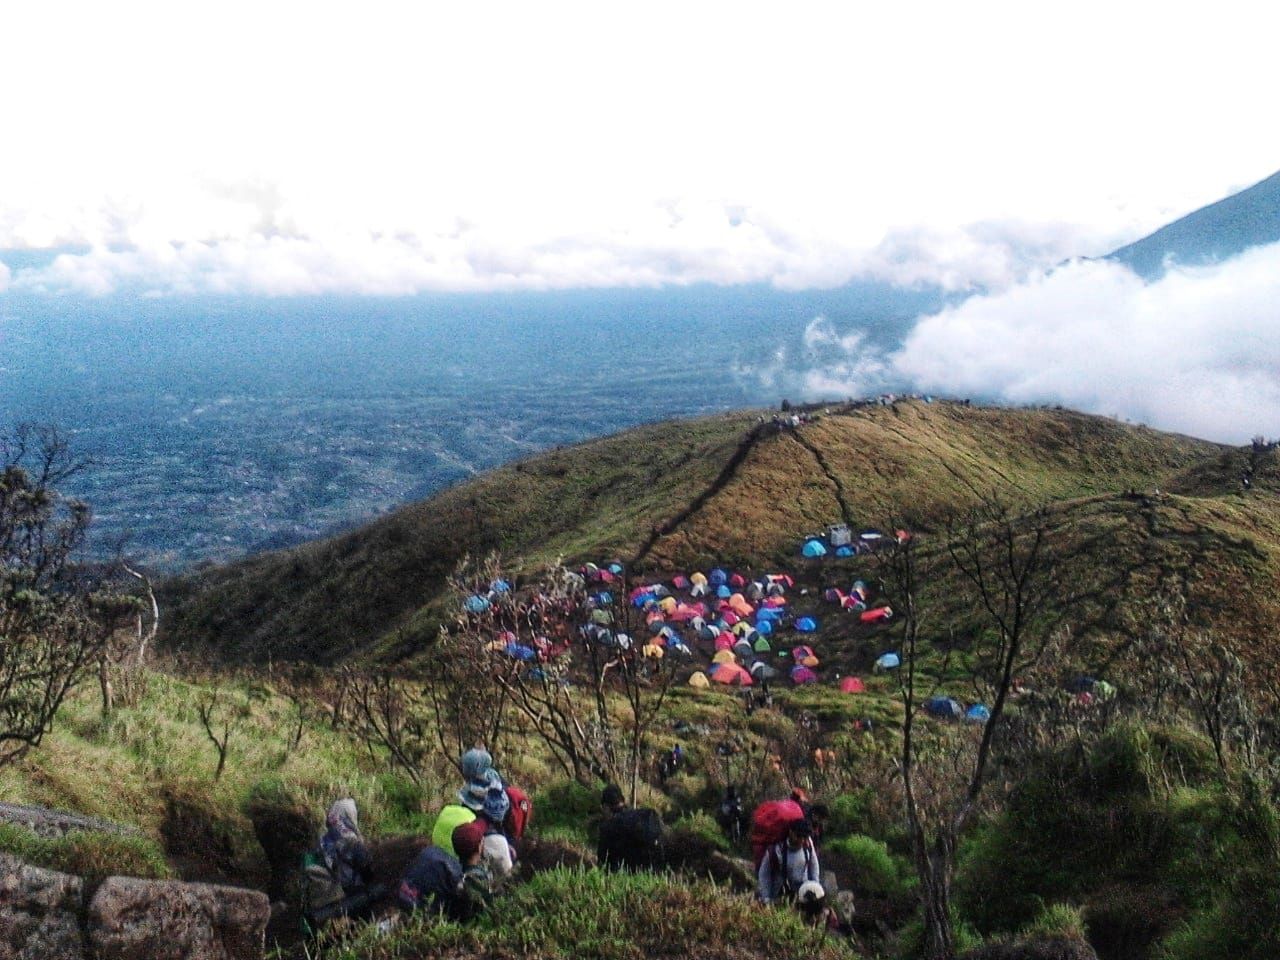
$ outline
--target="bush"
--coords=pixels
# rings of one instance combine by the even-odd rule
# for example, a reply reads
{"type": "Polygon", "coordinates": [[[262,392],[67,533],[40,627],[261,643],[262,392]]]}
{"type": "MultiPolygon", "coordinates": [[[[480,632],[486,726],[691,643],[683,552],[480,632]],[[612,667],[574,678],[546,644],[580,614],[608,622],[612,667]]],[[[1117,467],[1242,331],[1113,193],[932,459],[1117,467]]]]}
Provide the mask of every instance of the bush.
{"type": "Polygon", "coordinates": [[[714,818],[703,810],[680,818],[670,825],[670,833],[677,835],[684,833],[692,835],[708,843],[722,852],[728,853],[732,851],[732,845],[714,818]]]}
{"type": "Polygon", "coordinates": [[[849,837],[826,841],[825,848],[849,861],[853,872],[844,884],[875,896],[890,897],[900,897],[910,893],[915,881],[910,865],[894,857],[884,842],[862,835],[855,835],[849,837]]]}
{"type": "Polygon", "coordinates": [[[1037,918],[1020,932],[1020,937],[1027,939],[1045,939],[1050,938],[1085,939],[1085,924],[1081,909],[1065,904],[1053,904],[1043,909],[1037,918]]]}
{"type": "Polygon", "coordinates": [[[533,799],[534,808],[533,827],[540,835],[550,835],[566,830],[575,835],[593,838],[592,834],[600,816],[600,793],[589,789],[575,781],[562,779],[535,793],[533,799]]]}
{"type": "Polygon", "coordinates": [[[92,881],[115,875],[157,879],[169,878],[170,870],[159,845],[149,838],[138,836],[124,836],[84,831],[73,831],[59,837],[44,838],[20,826],[0,823],[0,849],[32,865],[84,877],[92,881]]]}
{"type": "Polygon", "coordinates": [[[873,798],[872,791],[867,788],[839,795],[829,802],[830,816],[825,832],[828,837],[843,837],[855,834],[868,834],[872,818],[870,809],[873,798]]]}

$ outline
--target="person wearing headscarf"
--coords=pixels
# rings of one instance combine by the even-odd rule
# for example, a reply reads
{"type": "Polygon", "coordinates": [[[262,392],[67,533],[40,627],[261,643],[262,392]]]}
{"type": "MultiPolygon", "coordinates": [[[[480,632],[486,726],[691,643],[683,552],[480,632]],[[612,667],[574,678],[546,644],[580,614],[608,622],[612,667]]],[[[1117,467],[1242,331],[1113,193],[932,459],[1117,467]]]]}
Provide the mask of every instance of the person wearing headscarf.
{"type": "Polygon", "coordinates": [[[339,916],[362,917],[369,915],[373,906],[384,892],[380,886],[371,884],[372,857],[360,831],[356,804],[352,798],[344,798],[333,803],[326,816],[325,828],[305,870],[307,898],[306,915],[310,924],[317,929],[329,920],[339,916]]]}

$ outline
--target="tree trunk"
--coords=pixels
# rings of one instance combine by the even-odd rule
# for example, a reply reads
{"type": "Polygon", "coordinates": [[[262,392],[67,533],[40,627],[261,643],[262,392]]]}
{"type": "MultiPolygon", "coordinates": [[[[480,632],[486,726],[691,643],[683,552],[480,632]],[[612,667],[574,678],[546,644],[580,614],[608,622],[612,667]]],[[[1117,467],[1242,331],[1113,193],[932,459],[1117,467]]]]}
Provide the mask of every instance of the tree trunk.
{"type": "Polygon", "coordinates": [[[114,708],[114,690],[110,675],[109,661],[104,657],[98,663],[98,677],[100,686],[102,703],[102,714],[104,718],[109,717],[114,708]]]}
{"type": "Polygon", "coordinates": [[[950,908],[950,888],[951,866],[953,844],[943,831],[938,833],[933,849],[929,851],[927,863],[928,867],[923,892],[923,899],[925,930],[925,957],[929,960],[951,960],[955,957],[950,908]]]}

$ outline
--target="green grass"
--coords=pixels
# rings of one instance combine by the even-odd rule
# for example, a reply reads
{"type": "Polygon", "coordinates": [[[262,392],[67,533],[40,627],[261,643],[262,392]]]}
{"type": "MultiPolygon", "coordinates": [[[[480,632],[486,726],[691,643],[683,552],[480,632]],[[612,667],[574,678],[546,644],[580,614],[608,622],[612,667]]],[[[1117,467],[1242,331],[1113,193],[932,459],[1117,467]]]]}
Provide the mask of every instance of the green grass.
{"type": "Polygon", "coordinates": [[[169,878],[170,871],[159,845],[151,838],[140,836],[120,836],[95,832],[73,831],[59,837],[47,838],[39,836],[22,827],[0,822],[0,849],[33,865],[96,880],[115,875],[157,879],[169,878]]]}
{"type": "Polygon", "coordinates": [[[314,960],[373,960],[460,955],[500,958],[535,957],[551,960],[578,960],[587,956],[604,960],[642,960],[653,957],[713,958],[730,956],[744,958],[804,957],[819,960],[854,957],[843,943],[803,925],[795,913],[762,908],[749,897],[736,895],[703,881],[692,882],[657,873],[626,874],[564,868],[542,873],[498,902],[493,911],[469,928],[422,917],[384,938],[371,929],[351,942],[323,948],[314,960]]]}

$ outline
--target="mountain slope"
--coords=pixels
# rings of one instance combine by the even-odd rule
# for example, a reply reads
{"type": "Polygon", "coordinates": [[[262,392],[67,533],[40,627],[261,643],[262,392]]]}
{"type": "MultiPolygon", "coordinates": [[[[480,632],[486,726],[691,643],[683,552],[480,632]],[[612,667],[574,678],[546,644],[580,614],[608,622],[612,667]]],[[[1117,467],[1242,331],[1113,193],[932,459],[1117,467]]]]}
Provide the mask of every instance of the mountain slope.
{"type": "Polygon", "coordinates": [[[1149,279],[1162,275],[1167,257],[1181,264],[1197,264],[1223,260],[1254,246],[1280,241],[1280,173],[1276,173],[1252,187],[1186,215],[1143,238],[1111,253],[1107,258],[1126,264],[1138,274],[1149,279]]]}
{"type": "Polygon", "coordinates": [[[168,586],[168,639],[238,661],[283,658],[330,662],[373,649],[393,658],[421,648],[449,613],[441,598],[445,579],[464,555],[500,550],[517,571],[561,557],[574,561],[618,556],[638,570],[662,570],[720,562],[749,567],[794,563],[800,537],[842,517],[857,526],[882,524],[892,511],[923,531],[990,488],[1035,501],[1065,501],[1170,485],[1179,476],[1208,494],[1222,471],[1203,467],[1229,454],[1222,446],[1062,410],[1008,410],[906,401],[890,407],[854,405],[833,410],[796,430],[783,430],[752,412],[661,424],[541,455],[491,472],[345,535],[206,571],[168,586]]]}

